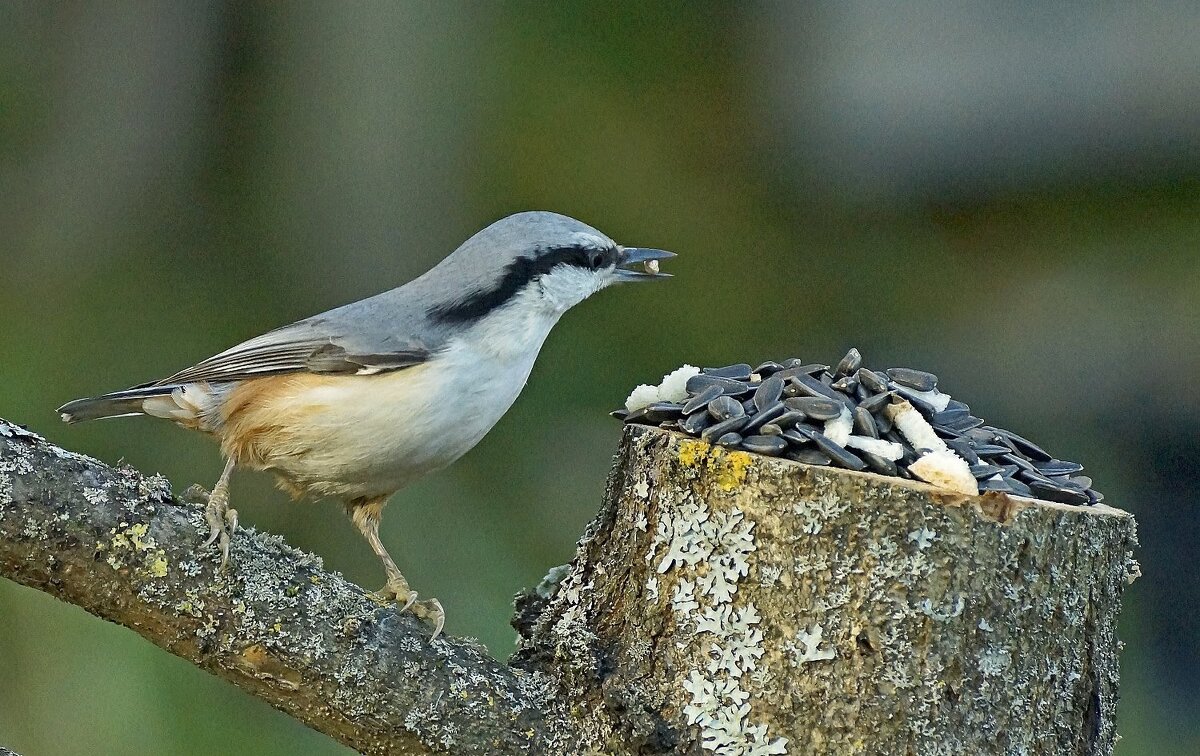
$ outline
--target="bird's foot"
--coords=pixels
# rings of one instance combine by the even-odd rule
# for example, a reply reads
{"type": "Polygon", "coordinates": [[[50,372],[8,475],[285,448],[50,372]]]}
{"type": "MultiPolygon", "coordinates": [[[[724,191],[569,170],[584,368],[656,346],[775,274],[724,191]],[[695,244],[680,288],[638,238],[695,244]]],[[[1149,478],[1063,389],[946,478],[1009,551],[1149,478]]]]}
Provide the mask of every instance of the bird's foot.
{"type": "Polygon", "coordinates": [[[400,612],[411,611],[414,616],[434,626],[434,630],[430,640],[437,638],[443,630],[445,621],[445,612],[439,600],[435,598],[418,600],[418,593],[414,591],[402,579],[398,581],[390,580],[382,589],[367,594],[371,599],[382,605],[396,604],[400,612]]]}
{"type": "Polygon", "coordinates": [[[207,549],[214,543],[218,543],[221,556],[219,570],[224,571],[228,565],[230,542],[238,526],[238,511],[228,506],[228,488],[220,485],[211,493],[198,484],[192,484],[181,496],[182,500],[205,504],[205,518],[209,528],[209,536],[199,548],[201,550],[207,549]]]}

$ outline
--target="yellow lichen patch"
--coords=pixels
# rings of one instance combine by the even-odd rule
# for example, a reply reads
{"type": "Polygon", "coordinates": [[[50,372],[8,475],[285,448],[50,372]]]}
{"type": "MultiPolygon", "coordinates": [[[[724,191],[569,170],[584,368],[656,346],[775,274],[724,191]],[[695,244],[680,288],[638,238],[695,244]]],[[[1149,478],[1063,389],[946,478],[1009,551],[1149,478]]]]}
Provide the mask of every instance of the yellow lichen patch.
{"type": "Polygon", "coordinates": [[[147,565],[145,571],[149,577],[158,578],[166,577],[168,570],[168,563],[164,552],[160,551],[147,565]]]}
{"type": "Polygon", "coordinates": [[[717,483],[724,490],[729,491],[743,483],[746,476],[746,472],[752,461],[750,454],[745,452],[735,451],[725,455],[724,463],[717,470],[717,483]]]}
{"type": "MultiPolygon", "coordinates": [[[[127,566],[126,554],[144,554],[143,566],[137,572],[145,577],[154,578],[166,577],[169,565],[165,551],[157,548],[154,539],[148,536],[149,525],[145,523],[129,525],[121,522],[121,530],[114,528],[109,531],[112,537],[107,547],[109,554],[106,560],[113,569],[120,569],[127,566]]],[[[104,549],[104,544],[99,545],[104,549]]]]}
{"type": "Polygon", "coordinates": [[[677,459],[684,465],[690,467],[703,466],[716,477],[717,484],[722,490],[730,491],[742,484],[746,476],[746,472],[752,461],[750,454],[738,451],[730,452],[701,441],[681,441],[677,459]]]}
{"type": "Polygon", "coordinates": [[[146,537],[148,530],[148,524],[144,523],[139,523],[129,527],[126,532],[134,549],[138,551],[143,551],[154,548],[155,544],[154,539],[146,537]]]}
{"type": "Polygon", "coordinates": [[[708,444],[702,441],[681,441],[678,457],[680,462],[686,466],[693,466],[703,461],[707,456],[709,451],[712,447],[708,444]]]}

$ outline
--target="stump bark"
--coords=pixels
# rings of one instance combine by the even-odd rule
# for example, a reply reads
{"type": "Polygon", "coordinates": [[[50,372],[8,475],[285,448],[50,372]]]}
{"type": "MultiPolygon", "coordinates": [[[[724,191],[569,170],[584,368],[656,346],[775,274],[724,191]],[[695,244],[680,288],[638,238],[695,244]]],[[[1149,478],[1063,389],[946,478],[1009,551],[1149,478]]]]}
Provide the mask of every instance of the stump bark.
{"type": "Polygon", "coordinates": [[[809,466],[723,449],[659,429],[629,426],[622,440],[601,513],[581,542],[577,557],[548,600],[526,607],[518,662],[558,674],[596,751],[653,753],[950,754],[1109,754],[1113,751],[1118,690],[1116,624],[1123,587],[1137,575],[1135,522],[1129,514],[1106,506],[1080,508],[995,494],[964,496],[893,478],[809,466]]]}

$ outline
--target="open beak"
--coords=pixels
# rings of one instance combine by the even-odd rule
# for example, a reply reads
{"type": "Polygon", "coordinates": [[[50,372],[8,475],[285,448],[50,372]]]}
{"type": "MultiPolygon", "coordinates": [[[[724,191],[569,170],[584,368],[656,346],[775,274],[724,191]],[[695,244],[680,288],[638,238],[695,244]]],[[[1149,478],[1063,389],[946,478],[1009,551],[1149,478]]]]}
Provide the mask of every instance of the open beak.
{"type": "Polygon", "coordinates": [[[674,253],[663,250],[650,248],[622,247],[619,254],[616,273],[619,281],[626,281],[658,279],[671,277],[671,274],[659,272],[659,261],[675,257],[674,253]]]}

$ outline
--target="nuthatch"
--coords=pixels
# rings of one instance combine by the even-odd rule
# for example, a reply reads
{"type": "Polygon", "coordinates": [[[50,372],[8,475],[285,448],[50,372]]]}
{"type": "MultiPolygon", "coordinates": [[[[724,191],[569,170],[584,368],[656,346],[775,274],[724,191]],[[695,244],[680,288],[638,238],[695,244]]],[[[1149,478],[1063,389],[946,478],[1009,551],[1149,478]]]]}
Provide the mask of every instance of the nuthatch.
{"type": "Polygon", "coordinates": [[[393,493],[426,474],[449,465],[475,446],[515,402],[551,329],[568,309],[615,282],[661,279],[657,261],[675,256],[663,250],[619,246],[602,232],[569,217],[549,212],[525,212],[499,220],[470,238],[431,270],[402,286],[257,336],[160,381],[66,404],[58,410],[65,422],[138,414],[165,418],[216,437],[227,462],[205,505],[210,535],[204,546],[218,542],[224,567],[237,521],[237,511],[229,507],[229,478],[235,466],[272,471],[292,496],[337,497],[380,561],[388,579],[378,598],[396,602],[442,629],[445,614],[437,599],[419,600],[381,543],[378,531],[384,504],[393,493]]]}

